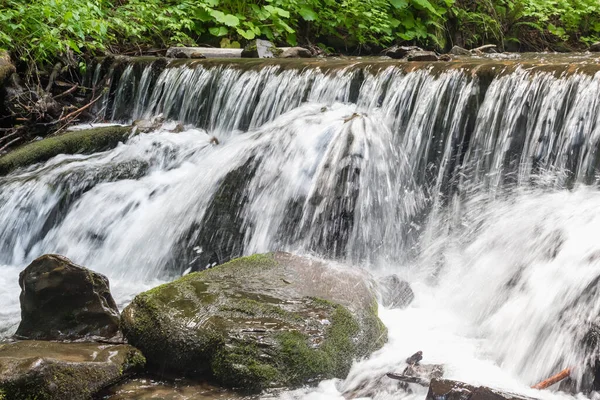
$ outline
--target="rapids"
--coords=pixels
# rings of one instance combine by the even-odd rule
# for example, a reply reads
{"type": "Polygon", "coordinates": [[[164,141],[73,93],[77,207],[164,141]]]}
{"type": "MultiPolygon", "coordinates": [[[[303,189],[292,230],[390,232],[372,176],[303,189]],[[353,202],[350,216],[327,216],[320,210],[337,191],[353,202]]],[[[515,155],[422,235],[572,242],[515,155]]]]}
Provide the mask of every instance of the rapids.
{"type": "MultiPolygon", "coordinates": [[[[390,342],[368,360],[357,361],[346,381],[324,381],[318,387],[283,393],[283,398],[338,398],[368,381],[377,399],[399,396],[377,379],[386,372],[402,369],[405,357],[422,349],[426,362],[446,364],[446,377],[503,388],[543,398],[565,398],[567,394],[540,393],[527,387],[567,365],[583,365],[586,361],[581,342],[600,313],[600,296],[594,296],[600,271],[600,195],[598,184],[600,129],[600,73],[533,70],[517,64],[488,80],[469,68],[372,68],[349,63],[342,68],[286,68],[273,64],[258,69],[227,65],[178,64],[170,66],[132,63],[124,67],[98,65],[90,79],[97,81],[108,73],[111,89],[96,110],[115,123],[162,115],[168,122],[152,133],[136,135],[113,150],[91,155],[60,156],[0,178],[0,335],[11,335],[19,321],[18,272],[34,258],[48,252],[63,254],[80,264],[107,275],[121,308],[136,294],[191,269],[203,268],[234,255],[283,250],[368,268],[376,275],[395,273],[412,283],[416,300],[408,309],[379,311],[390,332],[390,342]],[[177,122],[184,124],[183,132],[171,133],[177,122]]],[[[416,388],[411,398],[424,398],[423,390],[416,388]]]]}

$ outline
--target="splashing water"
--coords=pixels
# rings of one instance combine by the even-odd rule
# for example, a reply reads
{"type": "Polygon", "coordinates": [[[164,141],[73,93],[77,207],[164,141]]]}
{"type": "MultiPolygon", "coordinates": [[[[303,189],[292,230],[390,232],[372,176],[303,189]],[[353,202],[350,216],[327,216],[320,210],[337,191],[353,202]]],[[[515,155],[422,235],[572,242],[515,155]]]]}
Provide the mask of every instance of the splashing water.
{"type": "MultiPolygon", "coordinates": [[[[551,399],[567,395],[534,392],[528,386],[564,367],[585,365],[587,361],[582,342],[600,314],[600,298],[594,294],[600,272],[599,220],[600,194],[597,189],[600,104],[597,97],[600,75],[535,73],[519,68],[486,82],[458,68],[438,74],[424,68],[408,72],[398,68],[286,69],[274,65],[253,71],[222,66],[166,67],[162,70],[128,65],[118,78],[115,67],[108,70],[115,90],[101,102],[106,114],[121,122],[157,114],[187,124],[182,133],[172,133],[173,121],[152,133],[138,135],[110,151],[88,155],[60,156],[0,178],[0,334],[11,334],[18,322],[18,271],[42,253],[60,253],[109,277],[116,299],[124,306],[135,294],[192,268],[203,268],[228,256],[280,250],[328,258],[368,268],[376,275],[395,273],[412,283],[416,300],[407,310],[381,310],[381,317],[390,330],[390,343],[370,358],[356,363],[346,381],[323,381],[318,387],[284,393],[285,398],[340,398],[363,387],[375,398],[423,397],[421,389],[408,396],[380,377],[387,372],[402,370],[405,357],[421,349],[428,363],[445,363],[448,377],[551,399]]],[[[97,68],[93,80],[101,79],[97,68]]]]}

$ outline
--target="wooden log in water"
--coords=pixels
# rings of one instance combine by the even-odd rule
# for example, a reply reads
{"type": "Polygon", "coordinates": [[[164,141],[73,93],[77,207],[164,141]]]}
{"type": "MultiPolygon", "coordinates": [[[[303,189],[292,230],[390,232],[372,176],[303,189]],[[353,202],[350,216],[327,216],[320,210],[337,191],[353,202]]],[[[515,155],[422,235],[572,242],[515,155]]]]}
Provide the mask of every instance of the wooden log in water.
{"type": "Polygon", "coordinates": [[[537,389],[542,390],[547,388],[569,377],[571,373],[571,368],[566,368],[557,374],[552,376],[549,378],[540,382],[537,384],[532,386],[533,389],[537,389]]]}

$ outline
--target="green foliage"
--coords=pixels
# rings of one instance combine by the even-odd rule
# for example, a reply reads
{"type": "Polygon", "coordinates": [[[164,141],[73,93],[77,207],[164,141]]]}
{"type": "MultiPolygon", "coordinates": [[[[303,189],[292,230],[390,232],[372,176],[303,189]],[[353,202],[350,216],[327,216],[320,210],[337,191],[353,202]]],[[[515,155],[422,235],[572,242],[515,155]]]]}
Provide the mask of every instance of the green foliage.
{"type": "Polygon", "coordinates": [[[5,48],[21,59],[49,63],[59,56],[98,53],[110,49],[114,50],[152,46],[191,45],[206,43],[226,47],[237,47],[254,38],[265,38],[281,44],[325,43],[324,47],[353,48],[368,46],[383,47],[395,43],[411,43],[442,48],[455,43],[472,46],[490,42],[500,44],[515,42],[529,48],[551,47],[561,43],[576,47],[600,39],[600,2],[596,0],[247,0],[36,0],[0,0],[0,48],[5,48]]]}

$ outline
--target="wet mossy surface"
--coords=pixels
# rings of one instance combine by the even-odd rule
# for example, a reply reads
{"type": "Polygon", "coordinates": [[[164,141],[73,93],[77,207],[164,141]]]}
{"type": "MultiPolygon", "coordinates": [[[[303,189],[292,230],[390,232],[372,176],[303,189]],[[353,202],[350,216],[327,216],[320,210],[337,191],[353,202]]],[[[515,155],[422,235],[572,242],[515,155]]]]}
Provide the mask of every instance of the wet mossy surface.
{"type": "Polygon", "coordinates": [[[141,349],[148,360],[148,365],[155,373],[180,374],[197,379],[208,379],[227,387],[253,392],[272,387],[293,387],[327,378],[345,377],[354,359],[366,356],[383,345],[387,339],[387,331],[378,317],[375,299],[363,275],[330,268],[323,263],[283,253],[273,253],[240,258],[206,271],[192,273],[174,282],[157,287],[136,297],[122,314],[122,328],[130,343],[141,349]]]}
{"type": "Polygon", "coordinates": [[[50,137],[24,145],[0,157],[0,176],[5,175],[18,168],[26,167],[36,163],[47,161],[51,158],[60,154],[89,154],[110,149],[115,147],[120,143],[128,139],[131,133],[131,127],[115,126],[109,126],[70,132],[58,136],[50,137]]]}
{"type": "Polygon", "coordinates": [[[130,374],[143,370],[145,359],[139,350],[127,345],[110,345],[95,343],[66,343],[31,341],[23,341],[0,345],[0,393],[5,399],[18,400],[82,400],[91,399],[96,392],[130,374]]]}

